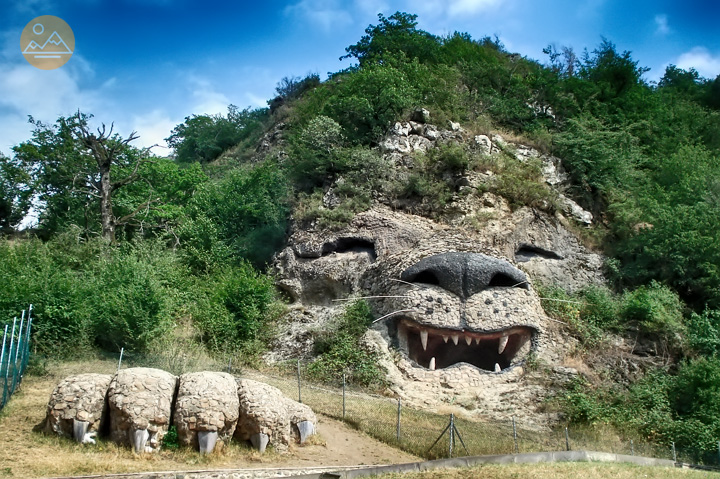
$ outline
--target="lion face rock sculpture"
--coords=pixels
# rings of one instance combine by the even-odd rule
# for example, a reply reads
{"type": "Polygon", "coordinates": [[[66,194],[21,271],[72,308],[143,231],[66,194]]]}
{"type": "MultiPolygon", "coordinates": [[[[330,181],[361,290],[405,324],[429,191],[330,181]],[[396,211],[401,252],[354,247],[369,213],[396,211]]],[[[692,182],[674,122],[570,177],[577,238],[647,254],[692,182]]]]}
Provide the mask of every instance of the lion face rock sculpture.
{"type": "MultiPolygon", "coordinates": [[[[360,214],[342,231],[327,231],[317,228],[296,228],[290,238],[289,247],[278,255],[275,266],[280,287],[299,306],[291,311],[282,343],[290,345],[269,356],[270,361],[311,351],[311,331],[341,311],[348,297],[367,297],[377,321],[364,337],[366,345],[380,353],[392,390],[415,405],[435,407],[445,403],[461,404],[484,415],[504,417],[525,411],[532,417],[553,380],[564,381],[573,372],[561,364],[573,344],[544,313],[533,281],[560,284],[571,290],[603,281],[601,273],[602,257],[589,251],[555,218],[525,207],[513,212],[502,198],[486,194],[469,211],[491,210],[495,218],[479,229],[463,227],[461,219],[442,222],[381,207],[360,214]],[[526,366],[531,358],[550,365],[551,376],[534,381],[526,366]]],[[[548,418],[534,417],[541,424],[548,418]]]]}

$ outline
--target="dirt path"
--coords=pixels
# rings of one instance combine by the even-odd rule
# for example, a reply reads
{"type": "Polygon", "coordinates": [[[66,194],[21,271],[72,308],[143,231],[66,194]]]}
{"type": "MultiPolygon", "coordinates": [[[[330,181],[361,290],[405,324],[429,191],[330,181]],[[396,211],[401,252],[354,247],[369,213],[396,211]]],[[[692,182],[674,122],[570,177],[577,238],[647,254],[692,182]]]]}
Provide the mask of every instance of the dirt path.
{"type": "Polygon", "coordinates": [[[380,442],[350,427],[345,423],[323,416],[319,416],[318,432],[321,439],[326,445],[315,445],[307,447],[296,448],[295,452],[296,458],[292,461],[295,466],[325,466],[348,465],[371,465],[400,463],[420,461],[421,459],[380,442]]]}

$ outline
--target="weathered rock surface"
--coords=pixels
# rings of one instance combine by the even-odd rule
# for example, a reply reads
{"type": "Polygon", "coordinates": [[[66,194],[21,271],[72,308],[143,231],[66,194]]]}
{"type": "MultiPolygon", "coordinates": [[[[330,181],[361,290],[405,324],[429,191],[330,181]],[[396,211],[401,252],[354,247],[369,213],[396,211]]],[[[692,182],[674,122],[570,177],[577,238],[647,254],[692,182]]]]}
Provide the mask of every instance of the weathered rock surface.
{"type": "Polygon", "coordinates": [[[185,374],[180,377],[175,409],[173,416],[180,444],[189,445],[206,453],[212,452],[215,441],[226,441],[232,437],[239,416],[239,402],[235,378],[230,374],[219,372],[199,372],[185,374]],[[200,438],[210,438],[213,447],[202,448],[200,438]]]}
{"type": "Polygon", "coordinates": [[[51,395],[48,403],[46,417],[39,429],[47,433],[53,433],[67,437],[73,437],[76,441],[84,443],[94,443],[94,438],[101,425],[106,408],[106,395],[112,376],[101,374],[81,374],[63,379],[57,386],[51,395]]]}
{"type": "MultiPolygon", "coordinates": [[[[367,296],[376,319],[382,318],[364,337],[364,347],[377,351],[394,393],[415,405],[430,408],[458,404],[476,414],[508,419],[513,414],[540,425],[554,418],[541,412],[542,399],[552,393],[553,385],[564,384],[573,370],[563,365],[575,341],[545,315],[535,288],[537,284],[558,285],[573,292],[592,284],[603,284],[603,257],[585,247],[569,226],[569,221],[590,226],[595,219],[570,198],[570,179],[558,158],[507,140],[500,135],[471,135],[457,123],[444,130],[426,122],[419,113],[406,122],[395,122],[378,148],[392,166],[392,180],[403,183],[417,166],[417,156],[446,143],[466,144],[477,156],[512,155],[517,161],[536,163],[548,187],[553,189],[560,210],[553,214],[549,201],[537,208],[515,206],[492,192],[500,177],[494,170],[448,173],[445,180],[455,192],[443,207],[429,210],[418,198],[393,198],[378,190],[372,208],[358,215],[343,229],[330,231],[314,225],[294,225],[287,248],[276,256],[274,267],[278,284],[294,302],[271,353],[266,356],[269,362],[311,355],[314,332],[328,327],[344,308],[344,300],[354,296],[367,296]],[[529,358],[548,364],[549,377],[544,378],[525,367],[529,358]],[[478,268],[455,267],[478,255],[486,257],[478,268]],[[449,259],[444,270],[426,262],[444,255],[449,259]]],[[[325,207],[332,209],[336,204],[332,185],[326,190],[325,207]]]]}
{"type": "Polygon", "coordinates": [[[263,452],[268,443],[278,450],[285,451],[292,442],[304,442],[307,434],[307,424],[311,424],[310,433],[314,433],[317,418],[311,409],[307,406],[292,400],[283,395],[281,391],[269,385],[248,379],[239,379],[237,390],[240,402],[240,416],[235,433],[235,438],[242,441],[251,441],[254,447],[263,452]]]}
{"type": "Polygon", "coordinates": [[[163,437],[167,432],[172,414],[172,406],[177,384],[177,377],[163,370],[148,368],[130,368],[121,371],[113,378],[108,391],[108,398],[110,421],[110,437],[115,442],[133,447],[136,452],[152,452],[159,449],[163,437]]]}

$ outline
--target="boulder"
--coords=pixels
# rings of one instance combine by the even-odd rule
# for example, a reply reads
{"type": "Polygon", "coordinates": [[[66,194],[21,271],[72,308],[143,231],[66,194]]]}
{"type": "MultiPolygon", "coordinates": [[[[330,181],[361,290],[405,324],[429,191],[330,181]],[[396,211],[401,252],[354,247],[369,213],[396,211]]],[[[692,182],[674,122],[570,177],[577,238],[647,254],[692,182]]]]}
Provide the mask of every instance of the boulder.
{"type": "Polygon", "coordinates": [[[212,452],[217,440],[224,442],[231,438],[235,430],[239,412],[239,401],[236,382],[232,375],[220,372],[198,372],[185,374],[180,377],[175,409],[173,417],[180,443],[194,447],[204,453],[212,452]]]}

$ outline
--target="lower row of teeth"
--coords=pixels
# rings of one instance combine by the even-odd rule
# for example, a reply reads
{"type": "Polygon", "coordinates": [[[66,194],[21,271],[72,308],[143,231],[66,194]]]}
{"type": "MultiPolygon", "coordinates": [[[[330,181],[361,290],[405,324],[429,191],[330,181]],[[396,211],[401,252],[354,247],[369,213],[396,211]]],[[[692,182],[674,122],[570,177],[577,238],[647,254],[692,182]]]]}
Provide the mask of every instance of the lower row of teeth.
{"type": "MultiPolygon", "coordinates": [[[[436,368],[436,361],[434,356],[430,360],[428,367],[429,370],[434,371],[436,368]]],[[[501,366],[497,363],[495,363],[494,370],[494,372],[501,372],[502,370],[501,366]]]]}

